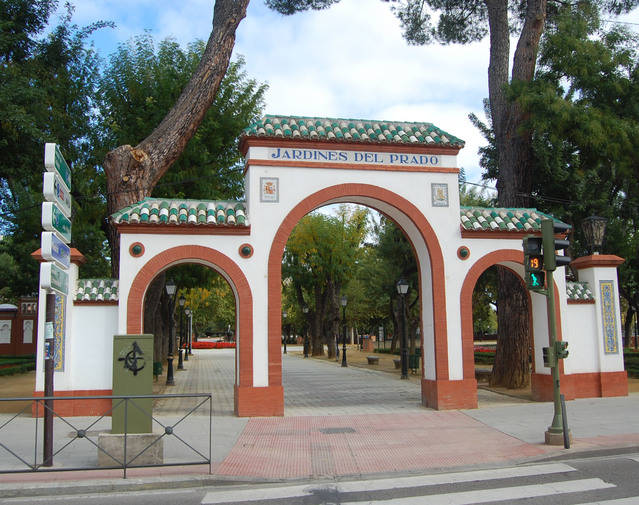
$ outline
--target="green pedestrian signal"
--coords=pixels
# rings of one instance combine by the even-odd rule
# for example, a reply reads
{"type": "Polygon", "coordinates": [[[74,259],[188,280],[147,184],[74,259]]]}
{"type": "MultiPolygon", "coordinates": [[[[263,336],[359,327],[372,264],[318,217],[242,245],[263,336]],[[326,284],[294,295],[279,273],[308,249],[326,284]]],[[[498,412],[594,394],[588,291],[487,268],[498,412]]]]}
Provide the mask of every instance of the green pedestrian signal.
{"type": "Polygon", "coordinates": [[[529,289],[534,290],[543,290],[545,287],[545,272],[542,271],[538,272],[530,272],[527,281],[528,286],[529,284],[529,289]]]}
{"type": "Polygon", "coordinates": [[[542,253],[542,237],[538,237],[530,235],[523,239],[525,278],[526,287],[530,290],[538,292],[543,292],[545,288],[546,274],[544,270],[544,257],[542,253]]]}

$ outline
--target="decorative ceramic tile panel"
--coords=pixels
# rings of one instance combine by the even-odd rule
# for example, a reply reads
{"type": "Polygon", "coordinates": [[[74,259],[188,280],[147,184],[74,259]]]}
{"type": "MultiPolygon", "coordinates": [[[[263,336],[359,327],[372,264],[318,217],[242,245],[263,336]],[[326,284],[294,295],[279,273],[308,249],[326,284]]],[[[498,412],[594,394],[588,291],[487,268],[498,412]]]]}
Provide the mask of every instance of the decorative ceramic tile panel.
{"type": "Polygon", "coordinates": [[[566,292],[568,300],[593,300],[594,298],[593,294],[587,282],[566,282],[566,292]]]}
{"type": "Polygon", "coordinates": [[[600,280],[600,286],[601,304],[604,345],[604,350],[605,354],[614,354],[619,353],[617,320],[616,315],[616,297],[614,291],[614,285],[613,281],[600,280]]]}
{"type": "Polygon", "coordinates": [[[549,215],[532,208],[502,208],[468,207],[461,206],[460,209],[460,216],[462,228],[469,231],[483,231],[528,232],[541,232],[541,219],[554,219],[555,222],[560,222],[549,215]]]}
{"type": "Polygon", "coordinates": [[[65,340],[66,318],[66,296],[55,294],[55,312],[54,335],[54,371],[64,371],[65,361],[65,340]]]}
{"type": "Polygon", "coordinates": [[[119,281],[116,279],[112,279],[78,279],[76,287],[76,292],[74,300],[79,301],[117,301],[118,297],[119,281]]]}
{"type": "Polygon", "coordinates": [[[452,147],[464,147],[464,141],[442,130],[431,123],[421,122],[408,122],[331,118],[267,115],[244,130],[242,137],[258,137],[331,141],[344,143],[373,144],[428,145],[452,147]]]}
{"type": "Polygon", "coordinates": [[[110,217],[115,224],[158,225],[165,224],[178,225],[219,226],[244,227],[249,226],[245,208],[245,202],[239,201],[224,201],[184,200],[152,198],[148,197],[141,201],[118,211],[110,217]]]}

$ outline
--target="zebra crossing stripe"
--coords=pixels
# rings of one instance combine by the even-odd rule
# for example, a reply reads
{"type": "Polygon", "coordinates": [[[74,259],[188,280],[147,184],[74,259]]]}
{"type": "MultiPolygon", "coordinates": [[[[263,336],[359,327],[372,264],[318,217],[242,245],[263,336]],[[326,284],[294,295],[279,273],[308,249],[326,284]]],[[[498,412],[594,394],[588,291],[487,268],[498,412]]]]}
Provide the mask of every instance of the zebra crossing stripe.
{"type": "Polygon", "coordinates": [[[516,467],[429,475],[334,483],[324,485],[317,484],[276,487],[266,487],[246,489],[215,491],[207,493],[201,503],[207,505],[291,498],[311,495],[323,492],[329,492],[340,493],[384,490],[427,486],[499,479],[524,477],[576,471],[573,467],[560,463],[516,467]]]}
{"type": "Polygon", "coordinates": [[[586,503],[576,504],[577,505],[637,505],[637,497],[628,497],[624,498],[602,501],[590,502],[586,503]]]}
{"type": "Polygon", "coordinates": [[[582,492],[615,487],[613,484],[609,484],[598,478],[593,478],[544,484],[530,485],[480,490],[402,498],[395,498],[387,500],[348,502],[342,502],[341,505],[383,505],[387,504],[398,505],[422,505],[426,503],[430,505],[471,505],[489,502],[508,501],[520,499],[556,495],[574,492],[582,492]]]}

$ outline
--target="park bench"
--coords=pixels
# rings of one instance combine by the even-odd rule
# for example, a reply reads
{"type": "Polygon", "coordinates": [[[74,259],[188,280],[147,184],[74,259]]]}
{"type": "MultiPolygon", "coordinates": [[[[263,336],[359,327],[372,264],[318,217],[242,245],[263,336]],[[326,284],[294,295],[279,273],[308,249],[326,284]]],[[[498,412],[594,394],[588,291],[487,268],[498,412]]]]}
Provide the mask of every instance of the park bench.
{"type": "Polygon", "coordinates": [[[379,362],[379,357],[377,356],[367,356],[367,360],[369,365],[377,365],[379,362]]]}

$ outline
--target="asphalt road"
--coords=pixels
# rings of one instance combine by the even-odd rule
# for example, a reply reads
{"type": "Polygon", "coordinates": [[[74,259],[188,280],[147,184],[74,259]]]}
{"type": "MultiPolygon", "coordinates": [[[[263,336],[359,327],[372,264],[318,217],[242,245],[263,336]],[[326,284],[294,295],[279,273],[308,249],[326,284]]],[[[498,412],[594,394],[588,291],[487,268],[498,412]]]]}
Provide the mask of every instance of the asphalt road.
{"type": "Polygon", "coordinates": [[[0,503],[8,505],[44,504],[93,505],[113,504],[130,505],[322,505],[444,505],[500,504],[571,505],[622,505],[639,504],[639,453],[609,455],[547,461],[532,465],[397,477],[381,477],[370,480],[348,481],[303,482],[284,485],[280,484],[220,485],[215,487],[154,490],[77,495],[65,495],[4,499],[0,503]]]}

